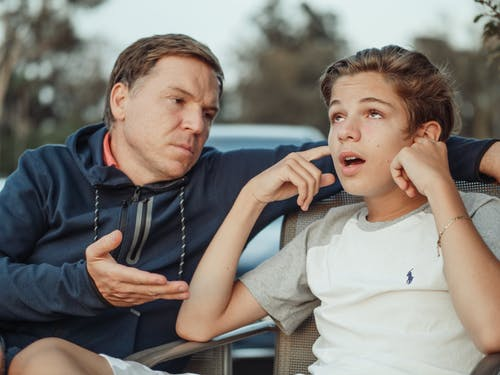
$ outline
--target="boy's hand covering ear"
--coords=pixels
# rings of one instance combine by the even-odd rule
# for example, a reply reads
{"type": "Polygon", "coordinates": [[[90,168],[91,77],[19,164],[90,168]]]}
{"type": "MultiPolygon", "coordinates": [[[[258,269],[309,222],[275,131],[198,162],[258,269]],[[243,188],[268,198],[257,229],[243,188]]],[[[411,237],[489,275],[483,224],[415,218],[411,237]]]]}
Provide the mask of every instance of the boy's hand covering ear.
{"type": "Polygon", "coordinates": [[[449,181],[453,181],[449,170],[447,156],[447,149],[444,142],[438,142],[429,138],[416,137],[414,142],[411,146],[405,147],[398,153],[391,163],[390,168],[392,176],[396,184],[410,197],[414,197],[418,192],[423,195],[427,196],[430,188],[438,182],[444,179],[449,181]]]}

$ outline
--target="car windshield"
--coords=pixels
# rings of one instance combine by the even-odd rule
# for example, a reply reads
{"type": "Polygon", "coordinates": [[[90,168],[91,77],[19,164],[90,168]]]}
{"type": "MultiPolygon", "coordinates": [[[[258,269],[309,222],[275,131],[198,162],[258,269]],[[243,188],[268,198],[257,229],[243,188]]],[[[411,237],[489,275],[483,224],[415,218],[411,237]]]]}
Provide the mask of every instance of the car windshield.
{"type": "Polygon", "coordinates": [[[237,149],[248,148],[263,148],[267,149],[274,148],[281,145],[300,145],[308,142],[324,140],[324,135],[317,129],[313,127],[305,125],[245,124],[216,124],[213,125],[208,139],[206,145],[216,148],[224,152],[237,149]]]}
{"type": "Polygon", "coordinates": [[[253,137],[247,137],[243,138],[239,136],[224,135],[226,136],[215,136],[207,141],[207,146],[214,147],[222,151],[227,151],[244,148],[274,148],[280,145],[288,145],[292,144],[295,145],[307,142],[312,140],[307,139],[287,138],[288,137],[275,138],[253,137]]]}

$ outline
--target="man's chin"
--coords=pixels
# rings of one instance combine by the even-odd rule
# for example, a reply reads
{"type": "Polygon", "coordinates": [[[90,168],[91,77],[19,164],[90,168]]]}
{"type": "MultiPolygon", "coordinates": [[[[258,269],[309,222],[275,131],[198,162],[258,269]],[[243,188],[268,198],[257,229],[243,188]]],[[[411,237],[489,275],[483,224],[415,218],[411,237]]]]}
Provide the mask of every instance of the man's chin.
{"type": "Polygon", "coordinates": [[[167,176],[169,180],[173,180],[178,179],[183,177],[191,170],[195,163],[188,163],[184,162],[175,162],[171,163],[170,162],[168,166],[166,166],[165,170],[169,172],[164,174],[167,176]]]}

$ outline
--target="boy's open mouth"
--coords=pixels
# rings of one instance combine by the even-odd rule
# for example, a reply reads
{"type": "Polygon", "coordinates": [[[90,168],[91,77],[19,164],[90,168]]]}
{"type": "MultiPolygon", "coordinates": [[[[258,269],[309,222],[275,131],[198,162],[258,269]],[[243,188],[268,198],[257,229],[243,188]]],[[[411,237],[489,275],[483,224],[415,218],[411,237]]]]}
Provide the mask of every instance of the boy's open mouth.
{"type": "Polygon", "coordinates": [[[365,162],[364,160],[358,157],[354,156],[347,156],[343,158],[343,164],[346,166],[361,164],[365,162]]]}

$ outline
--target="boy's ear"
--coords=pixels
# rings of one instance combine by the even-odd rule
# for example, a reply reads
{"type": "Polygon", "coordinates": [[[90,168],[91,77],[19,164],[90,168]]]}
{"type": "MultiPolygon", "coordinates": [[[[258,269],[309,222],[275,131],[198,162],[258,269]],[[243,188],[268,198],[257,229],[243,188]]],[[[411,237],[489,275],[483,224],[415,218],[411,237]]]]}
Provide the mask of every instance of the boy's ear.
{"type": "Polygon", "coordinates": [[[441,127],[438,122],[434,121],[429,121],[427,122],[422,124],[418,129],[415,135],[419,137],[427,138],[436,141],[438,141],[440,137],[441,133],[441,127]]]}

